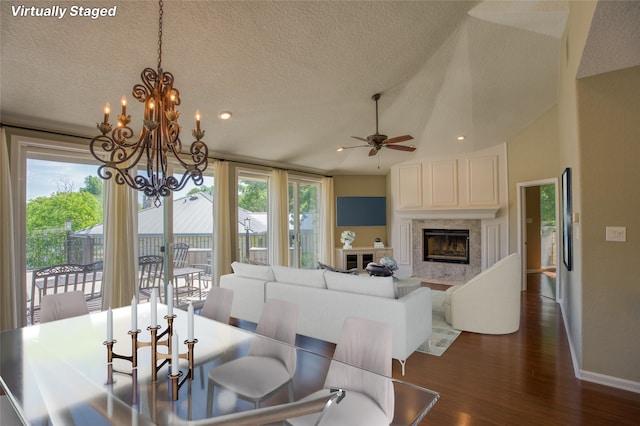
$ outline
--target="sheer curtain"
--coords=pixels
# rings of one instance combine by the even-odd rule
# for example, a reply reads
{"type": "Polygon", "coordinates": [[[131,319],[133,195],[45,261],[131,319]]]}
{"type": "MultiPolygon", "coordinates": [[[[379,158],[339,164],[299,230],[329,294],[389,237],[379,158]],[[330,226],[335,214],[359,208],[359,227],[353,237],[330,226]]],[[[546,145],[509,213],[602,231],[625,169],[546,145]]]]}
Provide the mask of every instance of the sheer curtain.
{"type": "Polygon", "coordinates": [[[137,294],[138,288],[136,276],[137,272],[138,246],[137,241],[137,191],[126,185],[120,185],[115,183],[114,179],[105,180],[104,229],[104,256],[103,295],[102,310],[130,305],[133,295],[137,294]]]}
{"type": "Polygon", "coordinates": [[[17,327],[15,288],[17,282],[15,270],[15,258],[13,224],[13,208],[10,173],[7,142],[4,128],[0,128],[1,136],[0,141],[1,145],[0,150],[0,197],[1,201],[0,206],[0,331],[17,327]]]}
{"type": "Polygon", "coordinates": [[[332,177],[326,177],[322,179],[321,209],[321,220],[320,243],[319,261],[331,265],[335,264],[334,236],[335,222],[335,208],[334,181],[332,177]]]}
{"type": "Polygon", "coordinates": [[[232,236],[231,209],[229,182],[229,162],[216,160],[214,163],[214,207],[213,211],[214,219],[214,230],[213,275],[213,280],[212,285],[218,285],[220,276],[232,272],[231,268],[232,256],[231,240],[232,236]]]}
{"type": "Polygon", "coordinates": [[[275,265],[289,266],[289,231],[288,200],[288,171],[274,168],[270,182],[269,200],[270,244],[271,262],[275,265]]]}

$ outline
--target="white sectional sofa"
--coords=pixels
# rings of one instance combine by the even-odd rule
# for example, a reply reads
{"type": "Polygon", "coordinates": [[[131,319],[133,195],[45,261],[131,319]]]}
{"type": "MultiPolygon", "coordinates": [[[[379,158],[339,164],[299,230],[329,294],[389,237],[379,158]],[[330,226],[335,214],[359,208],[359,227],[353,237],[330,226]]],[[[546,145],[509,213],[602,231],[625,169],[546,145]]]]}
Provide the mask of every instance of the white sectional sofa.
{"type": "Polygon", "coordinates": [[[432,331],[432,313],[431,290],[423,286],[397,299],[397,290],[392,277],[374,277],[353,275],[319,269],[299,269],[281,266],[253,265],[235,262],[231,265],[235,273],[221,276],[220,286],[234,291],[231,315],[236,318],[258,323],[265,301],[271,297],[298,304],[298,334],[336,343],[341,333],[344,319],[348,317],[358,317],[387,323],[392,327],[393,339],[392,357],[401,362],[404,375],[406,359],[423,343],[429,339],[432,331]]]}

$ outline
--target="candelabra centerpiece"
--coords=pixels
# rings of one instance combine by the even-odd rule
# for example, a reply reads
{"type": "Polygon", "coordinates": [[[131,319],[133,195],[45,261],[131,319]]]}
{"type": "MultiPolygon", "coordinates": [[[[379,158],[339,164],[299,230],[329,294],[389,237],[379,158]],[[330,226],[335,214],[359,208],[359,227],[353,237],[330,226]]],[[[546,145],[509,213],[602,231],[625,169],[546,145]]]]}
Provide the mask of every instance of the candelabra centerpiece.
{"type": "Polygon", "coordinates": [[[118,354],[112,349],[116,341],[113,337],[113,318],[111,308],[107,312],[107,338],[104,344],[107,348],[107,359],[110,371],[114,370],[111,364],[115,358],[131,362],[133,368],[137,368],[137,352],[139,348],[150,346],[152,364],[151,377],[152,381],[156,381],[158,372],[165,364],[169,363],[171,368],[168,375],[172,383],[172,399],[177,401],[179,389],[185,381],[193,379],[194,359],[194,345],[199,341],[193,337],[194,323],[194,309],[191,302],[188,307],[188,338],[184,341],[188,349],[186,353],[179,353],[179,337],[174,328],[174,320],[177,316],[173,313],[172,288],[171,286],[167,294],[167,313],[164,317],[167,321],[167,327],[164,331],[160,331],[162,327],[157,323],[157,291],[153,289],[150,302],[151,307],[150,324],[147,328],[151,336],[148,342],[138,340],[138,335],[141,331],[137,327],[137,299],[133,297],[131,305],[131,329],[128,333],[131,337],[131,356],[118,354]],[[179,358],[188,360],[188,374],[180,380],[183,374],[179,367],[179,358]],[[158,346],[167,346],[167,353],[158,352],[158,346]]]}

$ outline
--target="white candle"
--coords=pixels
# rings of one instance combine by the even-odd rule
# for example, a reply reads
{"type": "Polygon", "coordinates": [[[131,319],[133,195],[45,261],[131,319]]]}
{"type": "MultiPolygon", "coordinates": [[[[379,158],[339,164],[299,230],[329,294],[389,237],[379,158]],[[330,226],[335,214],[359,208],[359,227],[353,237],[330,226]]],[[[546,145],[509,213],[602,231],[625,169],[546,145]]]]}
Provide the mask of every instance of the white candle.
{"type": "Polygon", "coordinates": [[[131,305],[131,331],[136,331],[137,329],[137,300],[135,296],[135,294],[132,298],[131,305]]]}
{"type": "Polygon", "coordinates": [[[192,303],[190,302],[188,306],[188,341],[193,341],[194,339],[194,309],[192,303]]]}
{"type": "Polygon", "coordinates": [[[107,312],[107,342],[112,342],[113,340],[113,315],[110,306],[107,312]]]}
{"type": "Polygon", "coordinates": [[[171,365],[171,375],[175,375],[179,374],[179,341],[178,334],[174,333],[172,337],[172,342],[171,365]]]}
{"type": "Polygon", "coordinates": [[[167,295],[166,300],[167,298],[167,316],[169,316],[169,317],[173,315],[173,289],[172,285],[169,285],[167,291],[167,295]]]}
{"type": "Polygon", "coordinates": [[[155,287],[152,291],[151,296],[151,302],[150,325],[152,328],[157,326],[157,293],[155,287]]]}

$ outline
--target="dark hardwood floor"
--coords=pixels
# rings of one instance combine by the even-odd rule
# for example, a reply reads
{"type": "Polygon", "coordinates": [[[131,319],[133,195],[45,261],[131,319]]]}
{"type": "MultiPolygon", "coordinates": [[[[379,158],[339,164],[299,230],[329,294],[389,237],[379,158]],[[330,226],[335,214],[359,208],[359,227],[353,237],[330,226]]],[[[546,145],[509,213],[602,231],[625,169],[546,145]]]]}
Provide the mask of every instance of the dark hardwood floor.
{"type": "MultiPolygon", "coordinates": [[[[402,377],[399,363],[393,360],[393,377],[440,392],[440,399],[420,424],[423,425],[636,425],[640,424],[640,394],[629,392],[575,379],[569,347],[559,307],[552,298],[555,284],[553,277],[541,273],[528,275],[528,291],[522,293],[521,325],[518,332],[508,335],[494,336],[463,332],[449,349],[440,357],[415,352],[407,361],[406,375],[402,377]]],[[[297,345],[328,356],[333,353],[334,345],[314,339],[298,336],[297,345]]],[[[237,326],[250,329],[256,325],[241,321],[234,321],[237,326]]],[[[443,286],[424,284],[437,290],[447,289],[443,286]]]]}
{"type": "Polygon", "coordinates": [[[543,274],[528,274],[528,291],[522,293],[521,327],[519,331],[510,335],[494,336],[463,332],[452,346],[440,358],[416,352],[408,359],[406,376],[402,377],[399,366],[394,362],[393,373],[396,377],[439,392],[440,399],[421,424],[428,425],[640,425],[640,394],[629,392],[575,379],[569,348],[559,306],[549,296],[554,285],[553,278],[543,274]]]}

